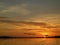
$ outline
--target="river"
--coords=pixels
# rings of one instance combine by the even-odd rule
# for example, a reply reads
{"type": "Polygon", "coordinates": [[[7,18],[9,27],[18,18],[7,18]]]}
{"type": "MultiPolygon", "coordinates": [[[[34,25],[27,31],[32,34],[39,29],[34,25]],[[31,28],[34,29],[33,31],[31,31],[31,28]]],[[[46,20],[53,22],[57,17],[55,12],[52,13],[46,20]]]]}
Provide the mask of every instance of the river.
{"type": "Polygon", "coordinates": [[[0,39],[0,45],[60,45],[60,38],[10,38],[8,39],[0,39]]]}

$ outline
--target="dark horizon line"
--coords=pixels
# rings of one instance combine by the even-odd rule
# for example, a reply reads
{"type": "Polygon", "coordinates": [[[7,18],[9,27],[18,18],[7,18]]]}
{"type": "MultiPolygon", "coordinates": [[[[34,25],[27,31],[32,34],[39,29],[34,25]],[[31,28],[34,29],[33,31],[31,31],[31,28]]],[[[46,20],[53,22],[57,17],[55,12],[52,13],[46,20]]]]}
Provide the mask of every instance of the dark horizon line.
{"type": "Polygon", "coordinates": [[[6,36],[0,36],[0,38],[60,38],[60,36],[56,36],[44,37],[18,37],[6,36]]]}

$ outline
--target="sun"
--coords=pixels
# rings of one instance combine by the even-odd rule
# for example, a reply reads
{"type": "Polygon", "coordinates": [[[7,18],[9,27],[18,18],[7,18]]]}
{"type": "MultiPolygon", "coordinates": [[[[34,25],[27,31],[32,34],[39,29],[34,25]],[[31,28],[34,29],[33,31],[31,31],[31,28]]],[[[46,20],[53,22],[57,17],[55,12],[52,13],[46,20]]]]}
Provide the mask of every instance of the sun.
{"type": "Polygon", "coordinates": [[[48,35],[48,33],[46,32],[42,32],[43,35],[48,35]]]}
{"type": "Polygon", "coordinates": [[[47,32],[42,32],[40,33],[44,36],[42,37],[46,37],[50,34],[47,32]]]}

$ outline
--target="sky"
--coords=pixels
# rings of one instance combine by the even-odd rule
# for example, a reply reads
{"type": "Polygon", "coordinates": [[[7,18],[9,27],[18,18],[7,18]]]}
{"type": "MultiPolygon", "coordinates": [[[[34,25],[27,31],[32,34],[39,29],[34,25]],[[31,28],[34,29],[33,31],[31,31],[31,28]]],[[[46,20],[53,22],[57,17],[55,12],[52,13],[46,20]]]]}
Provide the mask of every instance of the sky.
{"type": "Polygon", "coordinates": [[[60,0],[0,0],[0,35],[4,35],[15,36],[40,36],[41,34],[41,32],[45,32],[50,33],[51,31],[51,34],[48,35],[52,35],[52,33],[53,31],[54,35],[60,35],[59,32],[60,34],[59,30],[60,32],[60,0]]]}

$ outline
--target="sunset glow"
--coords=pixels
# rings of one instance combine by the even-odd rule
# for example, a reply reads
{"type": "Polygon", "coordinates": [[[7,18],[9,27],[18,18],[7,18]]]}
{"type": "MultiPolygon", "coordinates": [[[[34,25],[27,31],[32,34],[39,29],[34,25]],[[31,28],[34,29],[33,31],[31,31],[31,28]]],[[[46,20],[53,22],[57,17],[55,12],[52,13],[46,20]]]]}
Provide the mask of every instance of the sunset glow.
{"type": "Polygon", "coordinates": [[[49,33],[47,32],[42,32],[40,33],[44,36],[43,37],[49,36],[49,33]]]}
{"type": "Polygon", "coordinates": [[[15,36],[22,37],[20,36],[25,37],[25,36],[28,37],[35,37],[50,36],[56,36],[54,35],[59,36],[60,36],[60,0],[59,1],[55,0],[5,0],[7,1],[3,0],[0,0],[0,6],[1,4],[0,9],[0,35],[4,36],[8,35],[6,36],[15,36]]]}
{"type": "Polygon", "coordinates": [[[48,35],[50,33],[46,32],[42,32],[42,35],[48,35]]]}

